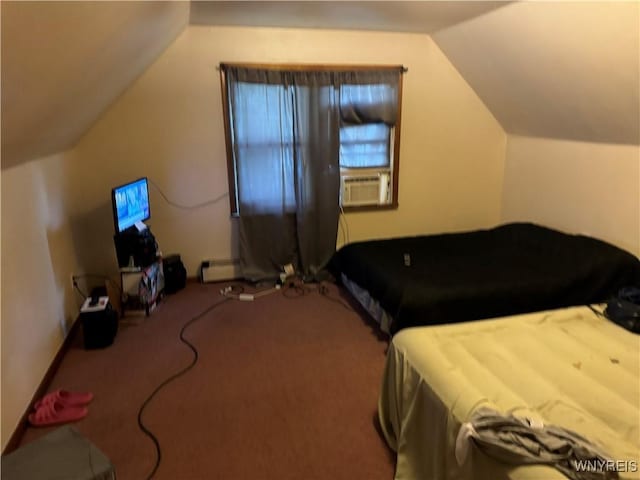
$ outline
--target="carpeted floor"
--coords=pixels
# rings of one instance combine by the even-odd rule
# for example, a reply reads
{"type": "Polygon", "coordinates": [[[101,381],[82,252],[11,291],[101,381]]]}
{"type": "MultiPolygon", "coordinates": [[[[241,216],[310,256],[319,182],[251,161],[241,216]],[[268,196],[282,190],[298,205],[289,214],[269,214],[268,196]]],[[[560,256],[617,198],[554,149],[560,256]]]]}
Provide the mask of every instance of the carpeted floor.
{"type": "MultiPolygon", "coordinates": [[[[354,311],[315,292],[289,299],[279,292],[249,302],[225,301],[192,324],[183,336],[199,350],[199,360],[194,368],[159,391],[142,414],[145,425],[159,438],[162,459],[154,479],[194,479],[389,480],[393,478],[394,458],[377,431],[375,423],[377,400],[387,345],[360,310],[354,311]]],[[[153,442],[138,428],[137,417],[141,404],[161,382],[190,363],[194,353],[178,339],[182,325],[220,300],[220,285],[189,283],[185,289],[167,298],[152,315],[137,325],[122,324],[113,345],[103,350],[85,351],[79,337],[64,359],[50,387],[95,392],[87,417],[74,425],[78,430],[95,444],[114,462],[119,480],[145,479],[152,470],[157,456],[153,442]]],[[[23,444],[53,430],[29,428],[22,439],[23,444]]],[[[355,305],[336,286],[329,286],[328,296],[355,305]]]]}

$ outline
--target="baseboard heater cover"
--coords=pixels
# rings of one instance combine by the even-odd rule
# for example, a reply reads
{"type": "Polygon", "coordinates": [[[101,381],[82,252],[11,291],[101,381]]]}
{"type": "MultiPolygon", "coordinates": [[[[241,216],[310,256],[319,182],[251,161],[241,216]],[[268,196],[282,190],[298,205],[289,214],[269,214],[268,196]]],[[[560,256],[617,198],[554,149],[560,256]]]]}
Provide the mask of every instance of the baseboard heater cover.
{"type": "Polygon", "coordinates": [[[201,263],[199,271],[199,279],[201,283],[217,282],[227,280],[232,280],[241,278],[239,260],[237,259],[226,259],[222,260],[206,260],[201,263]]]}

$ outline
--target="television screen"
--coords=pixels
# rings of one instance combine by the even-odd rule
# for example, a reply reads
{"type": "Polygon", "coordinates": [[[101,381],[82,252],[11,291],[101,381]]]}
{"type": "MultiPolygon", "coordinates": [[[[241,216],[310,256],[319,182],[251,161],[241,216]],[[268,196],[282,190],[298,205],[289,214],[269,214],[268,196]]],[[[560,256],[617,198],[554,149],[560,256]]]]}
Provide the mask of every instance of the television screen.
{"type": "Polygon", "coordinates": [[[112,190],[112,199],[115,227],[117,232],[121,232],[131,227],[138,222],[144,221],[150,218],[150,210],[147,178],[142,178],[130,183],[117,187],[112,190]]]}

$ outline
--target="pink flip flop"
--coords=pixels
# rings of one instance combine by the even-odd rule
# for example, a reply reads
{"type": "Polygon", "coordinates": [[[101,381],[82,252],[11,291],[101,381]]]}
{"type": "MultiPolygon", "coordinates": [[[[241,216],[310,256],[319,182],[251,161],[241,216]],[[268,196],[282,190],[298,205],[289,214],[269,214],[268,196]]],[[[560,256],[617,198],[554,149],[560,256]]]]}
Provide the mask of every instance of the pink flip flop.
{"type": "Polygon", "coordinates": [[[33,413],[28,416],[29,423],[36,427],[43,427],[56,425],[76,421],[82,419],[87,415],[88,411],[87,407],[77,406],[65,406],[58,402],[52,401],[53,402],[44,403],[33,413]]]}
{"type": "Polygon", "coordinates": [[[35,410],[39,409],[41,405],[53,402],[57,402],[64,406],[84,406],[91,402],[93,398],[93,394],[90,392],[72,392],[60,389],[48,393],[34,404],[35,410]]]}

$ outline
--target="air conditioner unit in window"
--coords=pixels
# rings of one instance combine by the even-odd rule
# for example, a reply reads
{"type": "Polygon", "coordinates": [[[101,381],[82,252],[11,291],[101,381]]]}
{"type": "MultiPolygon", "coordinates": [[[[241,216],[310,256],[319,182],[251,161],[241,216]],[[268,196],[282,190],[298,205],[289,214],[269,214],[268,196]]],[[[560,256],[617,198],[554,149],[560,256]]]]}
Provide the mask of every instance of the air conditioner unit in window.
{"type": "Polygon", "coordinates": [[[353,206],[383,205],[390,203],[390,174],[387,172],[381,172],[371,175],[343,175],[341,178],[341,203],[342,207],[353,206]]]}

